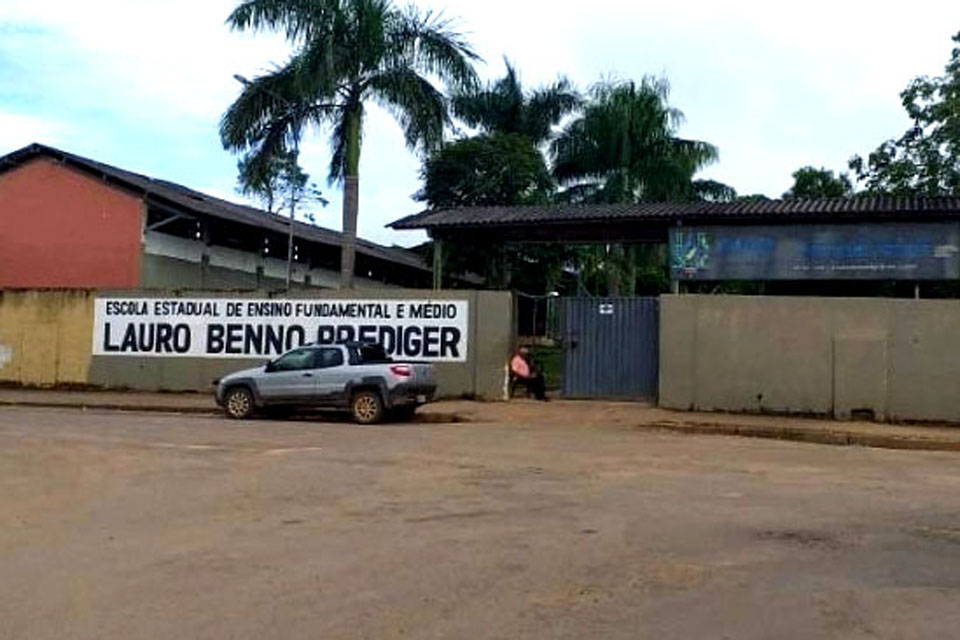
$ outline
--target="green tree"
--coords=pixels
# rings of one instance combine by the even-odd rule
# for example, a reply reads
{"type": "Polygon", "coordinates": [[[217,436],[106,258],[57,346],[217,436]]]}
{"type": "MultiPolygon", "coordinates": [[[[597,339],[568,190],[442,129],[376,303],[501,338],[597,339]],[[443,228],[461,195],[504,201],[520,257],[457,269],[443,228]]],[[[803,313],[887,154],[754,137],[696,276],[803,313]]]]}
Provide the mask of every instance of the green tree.
{"type": "Polygon", "coordinates": [[[735,188],[718,181],[706,179],[692,181],[691,188],[692,199],[697,201],[718,202],[735,202],[739,197],[735,188]]]}
{"type": "MultiPolygon", "coordinates": [[[[526,136],[516,133],[496,133],[457,140],[446,144],[425,161],[421,173],[423,188],[414,197],[434,208],[533,204],[549,202],[554,190],[554,183],[543,157],[526,136]]],[[[537,248],[479,242],[445,242],[444,253],[444,270],[450,272],[470,272],[482,275],[489,287],[498,288],[519,285],[515,266],[537,263],[537,274],[556,273],[556,265],[540,265],[541,258],[551,257],[537,248]]],[[[548,285],[541,283],[537,288],[548,285]]]]}
{"type": "Polygon", "coordinates": [[[683,120],[683,112],[668,106],[669,84],[663,79],[646,78],[638,85],[631,81],[599,84],[593,89],[591,99],[580,117],[571,122],[553,143],[554,173],[560,184],[574,190],[577,199],[596,202],[618,203],[647,201],[656,202],[688,199],[692,191],[692,178],[698,170],[717,159],[717,149],[710,144],[675,137],[676,131],[683,120]]]}
{"type": "MultiPolygon", "coordinates": [[[[299,165],[297,156],[292,151],[280,153],[270,158],[265,162],[257,162],[255,158],[247,156],[238,161],[238,184],[237,191],[243,196],[257,198],[270,213],[278,213],[285,209],[295,211],[301,205],[319,204],[325,207],[328,203],[321,191],[299,165]]],[[[307,212],[302,215],[309,221],[315,223],[315,215],[311,212],[307,212]]]]}
{"type": "Polygon", "coordinates": [[[436,78],[450,86],[473,86],[477,80],[472,64],[478,57],[449,21],[429,12],[422,13],[411,7],[400,10],[389,0],[245,0],[231,14],[226,22],[236,30],[281,30],[296,49],[288,63],[249,82],[221,119],[220,135],[227,149],[247,152],[257,163],[290,149],[296,150],[303,134],[310,125],[330,130],[332,153],[328,179],[343,184],[343,244],[341,266],[341,288],[352,288],[359,202],[359,168],[364,117],[368,103],[372,101],[389,110],[402,126],[408,147],[423,151],[433,149],[441,142],[444,127],[449,121],[446,98],[429,78],[436,78]]]}
{"type": "Polygon", "coordinates": [[[423,188],[415,197],[433,208],[475,206],[528,204],[548,201],[554,189],[553,179],[542,156],[523,135],[498,133],[467,138],[448,143],[429,157],[424,163],[421,173],[423,188]]]}
{"type": "Polygon", "coordinates": [[[528,91],[524,89],[516,69],[505,59],[506,72],[503,77],[484,86],[461,91],[453,95],[451,102],[454,115],[468,125],[488,134],[516,134],[526,137],[532,145],[538,146],[548,141],[552,135],[553,129],[566,116],[581,106],[582,98],[566,78],[562,77],[552,85],[528,91]]]}
{"type": "Polygon", "coordinates": [[[740,195],[737,196],[734,201],[739,202],[763,202],[771,200],[767,195],[760,193],[754,193],[756,194],[740,195]]]}
{"type": "MultiPolygon", "coordinates": [[[[683,113],[668,105],[669,86],[664,79],[645,78],[639,85],[631,81],[599,83],[591,92],[591,99],[580,116],[570,123],[550,147],[554,161],[553,172],[559,183],[566,188],[561,196],[568,201],[602,203],[655,202],[696,199],[698,188],[692,180],[697,171],[718,158],[717,149],[708,143],[678,138],[676,132],[683,119],[683,113]]],[[[626,245],[611,244],[586,250],[580,262],[581,282],[596,282],[601,274],[605,278],[607,294],[618,295],[621,291],[631,295],[636,291],[638,268],[649,263],[649,250],[626,245]]],[[[715,184],[700,184],[701,198],[709,199],[711,190],[718,198],[731,198],[734,194],[715,184]]]]}
{"type": "MultiPolygon", "coordinates": [[[[868,193],[883,193],[895,195],[960,195],[960,46],[954,46],[943,76],[915,78],[900,95],[903,105],[913,124],[901,137],[884,142],[865,159],[860,156],[852,158],[849,166],[868,193]]],[[[960,32],[953,37],[953,42],[960,45],[960,32]]]]}
{"type": "Polygon", "coordinates": [[[833,171],[823,168],[817,169],[811,166],[805,166],[793,173],[794,183],[790,190],[783,194],[783,199],[800,198],[832,198],[847,197],[853,195],[854,189],[849,177],[845,174],[835,175],[833,171]]]}

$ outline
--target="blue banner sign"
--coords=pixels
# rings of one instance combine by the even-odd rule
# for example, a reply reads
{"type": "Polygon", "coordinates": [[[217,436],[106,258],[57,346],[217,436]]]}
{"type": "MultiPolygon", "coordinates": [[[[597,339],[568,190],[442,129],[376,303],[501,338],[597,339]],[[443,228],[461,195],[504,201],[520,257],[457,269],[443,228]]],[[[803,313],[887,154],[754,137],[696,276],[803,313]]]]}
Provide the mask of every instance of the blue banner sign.
{"type": "Polygon", "coordinates": [[[674,228],[670,234],[670,263],[672,278],[680,280],[896,280],[942,280],[960,278],[960,223],[919,223],[883,223],[820,225],[746,226],[707,226],[674,228]]]}

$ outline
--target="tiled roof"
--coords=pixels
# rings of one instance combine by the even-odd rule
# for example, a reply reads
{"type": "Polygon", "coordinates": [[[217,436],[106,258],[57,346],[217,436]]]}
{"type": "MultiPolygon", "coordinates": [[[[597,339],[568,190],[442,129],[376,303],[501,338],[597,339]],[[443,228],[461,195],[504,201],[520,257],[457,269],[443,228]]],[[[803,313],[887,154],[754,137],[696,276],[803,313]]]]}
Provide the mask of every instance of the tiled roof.
{"type": "MultiPolygon", "coordinates": [[[[35,143],[0,158],[0,174],[35,157],[44,156],[66,163],[76,168],[144,195],[148,200],[177,207],[192,213],[209,216],[283,233],[288,233],[289,218],[252,207],[235,203],[208,195],[178,184],[141,175],[40,144],[35,143]]],[[[431,270],[420,257],[413,253],[397,247],[386,247],[357,238],[357,253],[382,260],[426,271],[431,270]]],[[[294,234],[298,238],[340,248],[342,233],[313,225],[294,222],[294,234]]]]}
{"type": "Polygon", "coordinates": [[[753,200],[728,203],[703,202],[689,203],[656,203],[597,205],[559,205],[469,207],[429,210],[397,220],[388,226],[397,229],[432,229],[464,227],[522,226],[587,222],[671,221],[695,218],[699,222],[720,222],[733,219],[761,219],[765,222],[790,222],[805,218],[895,218],[921,214],[955,218],[960,217],[960,197],[908,197],[860,196],[849,198],[767,200],[753,200]]]}

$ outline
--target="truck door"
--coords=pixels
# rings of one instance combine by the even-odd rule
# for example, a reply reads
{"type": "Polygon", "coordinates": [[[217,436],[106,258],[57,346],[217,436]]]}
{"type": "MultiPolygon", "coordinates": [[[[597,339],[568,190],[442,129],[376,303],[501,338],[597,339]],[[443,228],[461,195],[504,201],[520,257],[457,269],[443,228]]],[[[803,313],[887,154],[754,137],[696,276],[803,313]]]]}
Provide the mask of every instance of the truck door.
{"type": "Polygon", "coordinates": [[[268,403],[311,403],[316,394],[316,372],[315,368],[317,348],[300,348],[286,353],[269,365],[268,370],[258,381],[258,386],[262,399],[268,403]]]}
{"type": "Polygon", "coordinates": [[[345,360],[343,347],[325,347],[318,349],[317,364],[317,391],[318,401],[325,404],[344,404],[346,400],[344,391],[351,377],[351,367],[345,360]]]}

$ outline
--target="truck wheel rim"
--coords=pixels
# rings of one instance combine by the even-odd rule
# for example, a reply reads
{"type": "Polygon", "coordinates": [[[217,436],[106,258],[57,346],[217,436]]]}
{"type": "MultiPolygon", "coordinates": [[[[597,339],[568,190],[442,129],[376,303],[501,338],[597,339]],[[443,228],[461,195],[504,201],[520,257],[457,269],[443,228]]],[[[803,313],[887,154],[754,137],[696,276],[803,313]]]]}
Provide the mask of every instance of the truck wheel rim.
{"type": "Polygon", "coordinates": [[[245,414],[249,408],[249,401],[245,394],[239,393],[231,394],[228,404],[231,414],[237,416],[245,414]]]}
{"type": "Polygon", "coordinates": [[[355,412],[358,418],[362,420],[371,420],[375,418],[377,413],[377,404],[375,399],[369,396],[362,396],[355,401],[355,412]]]}

